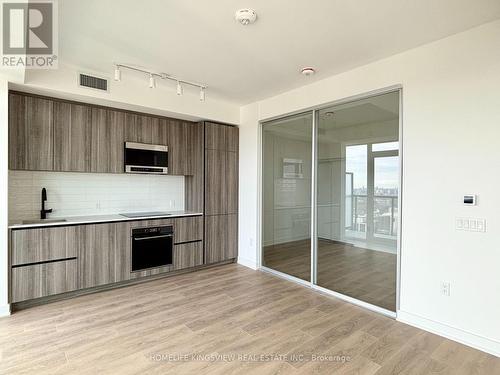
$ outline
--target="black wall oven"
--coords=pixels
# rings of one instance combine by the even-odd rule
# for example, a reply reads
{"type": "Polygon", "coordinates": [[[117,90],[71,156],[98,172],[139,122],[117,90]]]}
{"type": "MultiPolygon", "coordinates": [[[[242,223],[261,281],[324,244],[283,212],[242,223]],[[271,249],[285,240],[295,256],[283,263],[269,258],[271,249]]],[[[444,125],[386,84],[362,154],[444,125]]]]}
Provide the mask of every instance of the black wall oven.
{"type": "Polygon", "coordinates": [[[158,227],[136,228],[132,230],[132,272],[165,266],[172,264],[173,250],[173,226],[160,226],[158,227]]]}
{"type": "Polygon", "coordinates": [[[129,142],[125,142],[125,172],[128,173],[164,174],[168,174],[168,147],[164,145],[158,145],[129,142]]]}

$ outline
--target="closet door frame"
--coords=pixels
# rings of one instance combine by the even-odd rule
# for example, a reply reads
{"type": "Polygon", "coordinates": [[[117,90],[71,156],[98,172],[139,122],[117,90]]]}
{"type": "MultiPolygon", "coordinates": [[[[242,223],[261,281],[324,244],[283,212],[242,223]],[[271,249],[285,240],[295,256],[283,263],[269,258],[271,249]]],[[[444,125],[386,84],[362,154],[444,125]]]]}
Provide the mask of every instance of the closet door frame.
{"type": "Polygon", "coordinates": [[[401,84],[392,86],[349,97],[301,110],[259,120],[258,139],[258,203],[257,226],[257,268],[297,283],[336,297],[346,301],[396,319],[400,308],[401,260],[402,214],[403,193],[402,188],[403,166],[403,119],[402,104],[403,92],[401,84]],[[391,311],[380,307],[317,285],[317,253],[318,247],[317,224],[317,161],[318,117],[320,109],[357,101],[398,91],[399,97],[399,132],[398,136],[399,150],[399,180],[398,187],[399,191],[398,200],[398,216],[397,221],[398,225],[397,242],[396,299],[396,311],[391,311]],[[312,128],[311,203],[311,270],[310,281],[306,281],[279,271],[263,266],[262,262],[264,248],[262,231],[263,219],[263,158],[263,126],[270,121],[312,112],[313,124],[312,128]]]}

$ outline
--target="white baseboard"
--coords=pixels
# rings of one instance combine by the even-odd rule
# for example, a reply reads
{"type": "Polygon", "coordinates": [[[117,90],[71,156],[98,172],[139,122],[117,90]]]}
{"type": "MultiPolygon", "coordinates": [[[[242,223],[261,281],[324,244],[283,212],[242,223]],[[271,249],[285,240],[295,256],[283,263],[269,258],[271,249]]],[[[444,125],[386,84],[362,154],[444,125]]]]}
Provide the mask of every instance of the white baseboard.
{"type": "Polygon", "coordinates": [[[0,317],[10,316],[10,305],[8,304],[4,305],[0,305],[0,317]]]}
{"type": "Polygon", "coordinates": [[[399,310],[397,313],[397,320],[410,325],[430,332],[471,347],[480,350],[498,357],[500,357],[500,342],[496,340],[479,335],[454,327],[438,322],[410,313],[399,310]]]}
{"type": "Polygon", "coordinates": [[[246,267],[250,268],[254,270],[257,270],[257,264],[255,260],[245,259],[247,258],[238,257],[237,263],[246,267]]]}

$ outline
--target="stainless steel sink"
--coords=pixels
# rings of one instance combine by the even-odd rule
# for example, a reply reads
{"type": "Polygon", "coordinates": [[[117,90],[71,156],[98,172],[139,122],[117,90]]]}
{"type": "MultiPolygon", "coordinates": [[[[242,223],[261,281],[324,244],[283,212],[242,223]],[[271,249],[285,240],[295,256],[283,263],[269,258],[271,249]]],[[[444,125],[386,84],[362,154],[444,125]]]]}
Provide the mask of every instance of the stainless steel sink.
{"type": "Polygon", "coordinates": [[[22,224],[42,224],[61,223],[66,222],[66,219],[38,219],[34,220],[26,220],[22,221],[22,224]]]}

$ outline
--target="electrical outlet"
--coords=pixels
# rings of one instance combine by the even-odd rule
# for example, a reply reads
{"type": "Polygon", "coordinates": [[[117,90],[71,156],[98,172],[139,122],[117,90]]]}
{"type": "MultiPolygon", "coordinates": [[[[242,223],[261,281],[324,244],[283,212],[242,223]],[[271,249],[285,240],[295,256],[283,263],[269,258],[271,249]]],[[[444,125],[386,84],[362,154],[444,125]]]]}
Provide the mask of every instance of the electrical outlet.
{"type": "Polygon", "coordinates": [[[249,246],[252,247],[254,246],[254,242],[253,238],[249,238],[249,246]]]}
{"type": "Polygon", "coordinates": [[[450,283],[448,282],[443,282],[441,286],[441,294],[445,296],[450,296],[450,283]]]}

